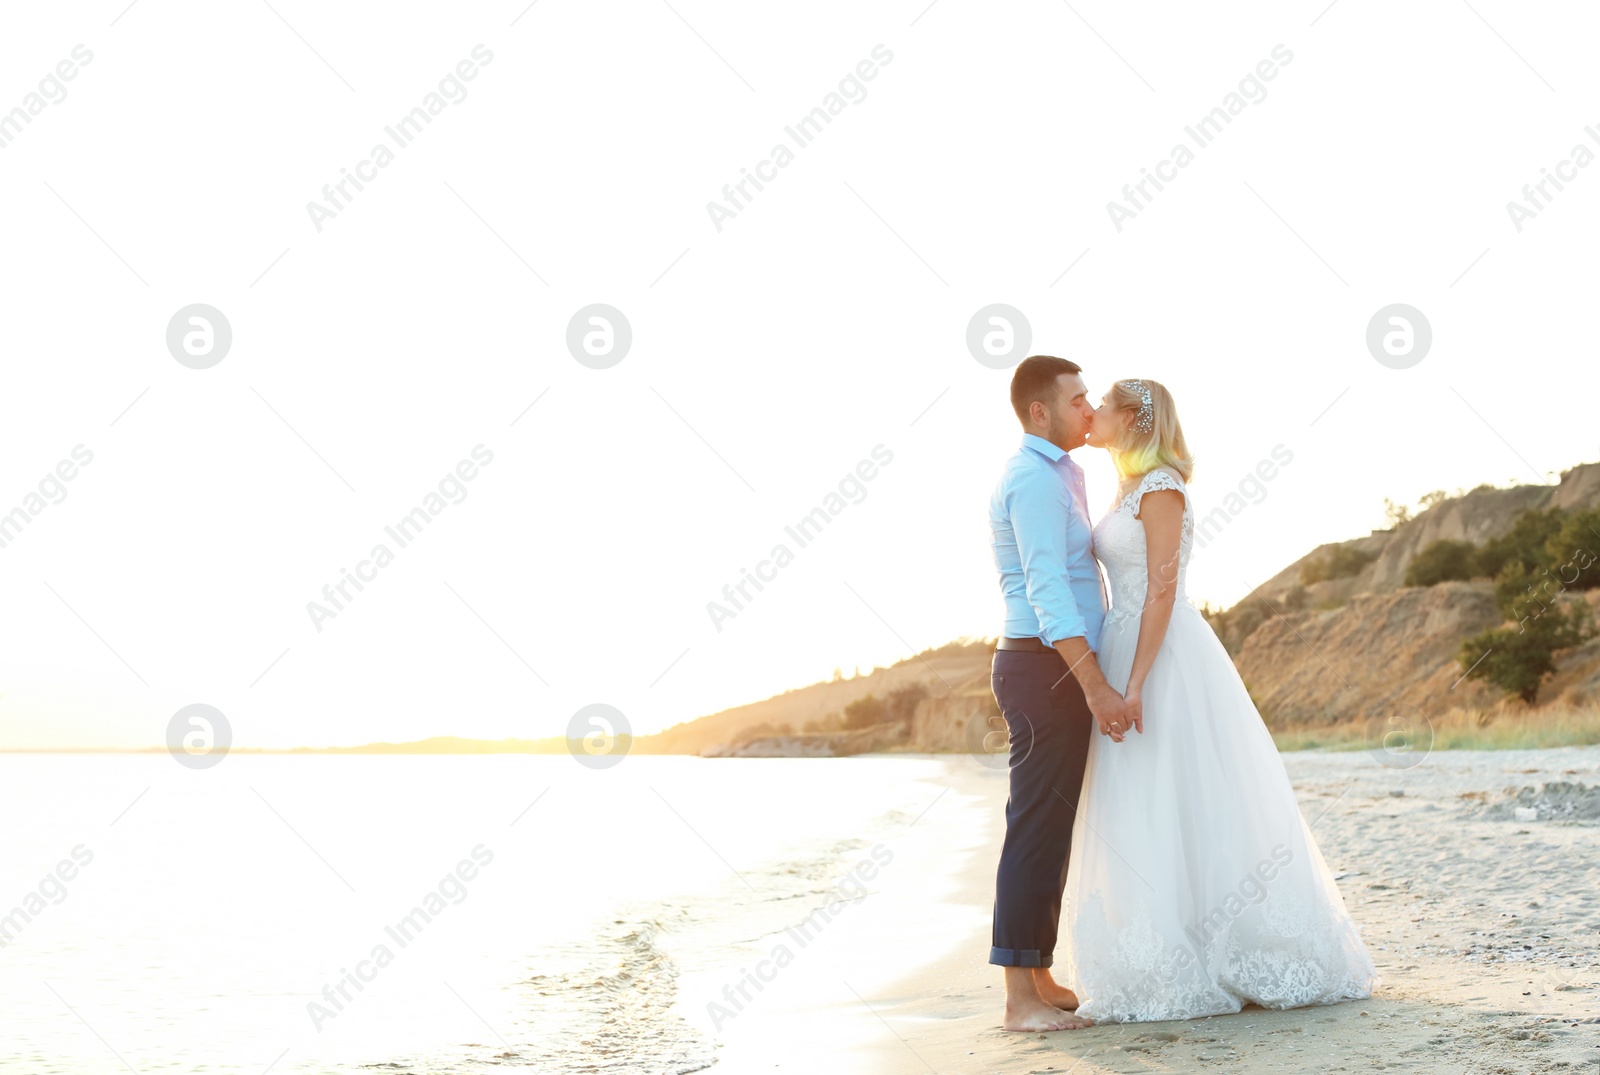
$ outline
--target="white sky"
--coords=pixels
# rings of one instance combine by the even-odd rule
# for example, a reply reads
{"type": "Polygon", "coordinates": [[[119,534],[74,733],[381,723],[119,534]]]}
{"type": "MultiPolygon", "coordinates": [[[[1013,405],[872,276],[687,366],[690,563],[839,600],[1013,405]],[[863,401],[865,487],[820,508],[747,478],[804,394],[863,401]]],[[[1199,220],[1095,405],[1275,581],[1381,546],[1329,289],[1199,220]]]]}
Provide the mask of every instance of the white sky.
{"type": "MultiPolygon", "coordinates": [[[[1009,371],[984,368],[965,349],[966,322],[990,302],[1024,311],[1036,350],[1079,360],[1096,395],[1116,376],[1152,376],[1173,389],[1198,466],[1192,492],[1205,510],[1281,442],[1295,459],[1192,565],[1191,596],[1225,604],[1312,547],[1382,526],[1382,500],[1543,474],[1596,458],[1592,322],[1600,167],[1586,167],[1518,234],[1505,209],[1597,126],[1594,11],[1582,5],[1432,4],[1170,4],[1157,15],[1102,3],[749,5],[649,0],[599,7],[555,0],[432,7],[237,5],[118,1],[11,9],[0,48],[0,109],[13,107],[80,42],[94,59],[1,153],[6,391],[0,394],[0,512],[12,509],[80,442],[95,458],[0,556],[0,746],[157,745],[177,708],[202,701],[227,713],[238,746],[560,734],[581,705],[611,703],[642,733],[965,635],[995,633],[1001,612],[984,523],[988,492],[1020,433],[1005,398],[1009,371]],[[894,454],[867,492],[719,633],[705,609],[880,442],[894,454]],[[495,458],[429,528],[319,633],[305,608],[481,442],[495,458]],[[704,208],[881,43],[894,53],[867,90],[719,233],[704,208]],[[480,42],[495,54],[450,106],[318,234],[305,210],[480,42]],[[1293,62],[1119,234],[1105,210],[1281,42],[1293,62]],[[1433,350],[1411,370],[1383,368],[1364,347],[1368,318],[1395,301],[1418,306],[1433,324],[1433,350]],[[188,370],[166,352],[166,323],[181,306],[218,306],[233,326],[233,349],[214,369],[188,370]],[[611,370],[586,369],[565,351],[567,320],[599,301],[627,314],[633,349],[611,370]]],[[[1096,514],[1114,491],[1107,460],[1081,449],[1096,514]]]]}

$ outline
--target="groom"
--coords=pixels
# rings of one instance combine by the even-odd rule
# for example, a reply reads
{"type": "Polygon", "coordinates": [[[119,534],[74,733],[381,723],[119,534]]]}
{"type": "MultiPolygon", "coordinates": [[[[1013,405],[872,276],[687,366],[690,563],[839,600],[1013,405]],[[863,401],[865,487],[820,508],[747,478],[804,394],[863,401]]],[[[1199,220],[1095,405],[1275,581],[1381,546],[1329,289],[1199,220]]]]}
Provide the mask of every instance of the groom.
{"type": "Polygon", "coordinates": [[[1051,973],[1075,814],[1094,726],[1120,743],[1131,718],[1122,696],[1108,685],[1094,655],[1106,606],[1098,564],[1094,558],[1081,469],[1067,455],[1086,441],[1094,412],[1077,363],[1038,354],[1018,364],[1011,382],[1011,403],[1024,429],[1021,448],[1010,458],[990,501],[992,547],[1005,605],[1005,627],[993,659],[991,686],[1008,727],[1010,754],[1006,833],[998,867],[990,963],[1004,966],[1006,1000],[1003,1028],[1031,1032],[1080,1028],[1092,1024],[1070,1013],[1079,1003],[1072,991],[1056,983],[1051,973]]]}

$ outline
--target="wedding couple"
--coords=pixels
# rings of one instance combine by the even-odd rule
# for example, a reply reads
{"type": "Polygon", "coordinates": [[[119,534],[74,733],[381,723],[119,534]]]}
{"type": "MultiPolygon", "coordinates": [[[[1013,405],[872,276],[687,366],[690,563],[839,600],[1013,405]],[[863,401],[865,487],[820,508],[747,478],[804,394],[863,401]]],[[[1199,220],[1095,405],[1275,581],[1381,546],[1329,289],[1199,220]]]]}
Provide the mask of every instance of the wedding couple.
{"type": "Polygon", "coordinates": [[[1004,967],[1007,1031],[1063,1031],[1105,1022],[1184,1019],[1240,1011],[1245,1003],[1280,1009],[1369,997],[1380,979],[1301,813],[1281,758],[1226,650],[1183,590],[1194,530],[1187,490],[1192,464],[1170,393],[1154,380],[1119,380],[1094,408],[1077,363],[1034,355],[1015,368],[1011,402],[1024,430],[1021,448],[1008,462],[991,500],[992,545],[1005,603],[1005,627],[993,660],[991,685],[1010,733],[1007,827],[997,875],[990,962],[1004,967]],[[1068,454],[1084,444],[1108,450],[1122,484],[1107,514],[1090,526],[1082,471],[1068,454]],[[1067,905],[1063,986],[1051,975],[1063,901],[1067,905]],[[1099,565],[1110,579],[1109,610],[1099,565]]]}

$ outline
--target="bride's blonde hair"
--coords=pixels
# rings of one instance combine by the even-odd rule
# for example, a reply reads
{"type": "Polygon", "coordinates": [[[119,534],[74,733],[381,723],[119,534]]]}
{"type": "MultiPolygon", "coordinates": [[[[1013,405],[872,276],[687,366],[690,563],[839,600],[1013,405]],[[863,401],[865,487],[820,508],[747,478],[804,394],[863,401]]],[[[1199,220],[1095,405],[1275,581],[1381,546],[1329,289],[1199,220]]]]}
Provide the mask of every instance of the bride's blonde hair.
{"type": "Polygon", "coordinates": [[[1186,484],[1193,472],[1193,458],[1187,447],[1172,396],[1161,383],[1148,379],[1129,379],[1115,382],[1106,397],[1118,411],[1129,411],[1129,421],[1117,444],[1107,446],[1119,478],[1141,475],[1158,466],[1168,466],[1177,471],[1186,484]],[[1141,384],[1149,393],[1151,411],[1147,430],[1140,430],[1139,414],[1143,406],[1143,394],[1138,390],[1141,384]]]}

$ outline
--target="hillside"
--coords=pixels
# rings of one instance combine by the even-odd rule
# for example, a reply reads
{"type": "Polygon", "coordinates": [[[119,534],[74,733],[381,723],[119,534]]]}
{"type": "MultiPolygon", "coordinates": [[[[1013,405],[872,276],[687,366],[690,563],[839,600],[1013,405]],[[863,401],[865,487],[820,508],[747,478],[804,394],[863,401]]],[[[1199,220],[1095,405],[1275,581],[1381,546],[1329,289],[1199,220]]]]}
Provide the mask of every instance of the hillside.
{"type": "MultiPolygon", "coordinates": [[[[1563,473],[1559,485],[1485,486],[1453,496],[1435,494],[1428,509],[1390,529],[1319,546],[1280,571],[1230,609],[1207,612],[1270,727],[1326,726],[1420,714],[1430,720],[1450,710],[1483,711],[1499,703],[1502,692],[1477,680],[1463,680],[1456,656],[1464,639],[1502,622],[1489,578],[1405,587],[1406,571],[1420,550],[1441,539],[1481,544],[1506,534],[1522,512],[1554,507],[1572,511],[1600,508],[1600,464],[1584,464],[1563,473]],[[1341,557],[1357,570],[1316,582],[1301,579],[1341,557]]],[[[637,752],[730,755],[828,755],[880,750],[943,752],[979,749],[996,709],[988,681],[993,639],[954,642],[864,676],[813,685],[692,721],[635,741],[637,752]],[[927,690],[909,719],[866,729],[802,732],[869,695],[879,698],[918,684],[927,690]]],[[[1600,700],[1600,642],[1598,638],[1558,655],[1556,674],[1543,687],[1540,702],[1572,706],[1600,700]]],[[[1600,621],[1600,589],[1586,594],[1600,621]]]]}
{"type": "MultiPolygon", "coordinates": [[[[1267,619],[1248,636],[1234,659],[1249,691],[1270,726],[1335,724],[1355,719],[1377,721],[1421,715],[1431,720],[1451,708],[1487,710],[1496,704],[1502,692],[1478,680],[1464,680],[1456,656],[1463,639],[1502,623],[1489,581],[1456,582],[1357,595],[1339,609],[1289,612],[1267,619]]],[[[1600,696],[1600,638],[1563,656],[1557,675],[1543,687],[1541,698],[1565,705],[1581,705],[1600,696]]],[[[1590,606],[1600,609],[1600,591],[1589,591],[1590,606]]]]}
{"type": "MultiPolygon", "coordinates": [[[[933,697],[943,697],[960,685],[980,677],[986,691],[993,640],[956,641],[862,676],[818,683],[668,728],[657,735],[637,737],[633,749],[642,753],[708,753],[740,742],[762,728],[799,733],[809,723],[823,721],[869,695],[883,699],[898,690],[920,685],[933,697]]],[[[786,753],[808,753],[807,746],[795,742],[786,753]]]]}
{"type": "Polygon", "coordinates": [[[1375,531],[1365,537],[1321,545],[1272,576],[1238,604],[1242,605],[1261,595],[1273,601],[1298,586],[1302,567],[1341,548],[1376,554],[1376,559],[1357,575],[1308,586],[1308,597],[1314,602],[1346,599],[1358,593],[1390,592],[1403,586],[1406,569],[1419,550],[1440,539],[1480,543],[1505,533],[1520,512],[1553,508],[1574,511],[1600,507],[1600,463],[1578,465],[1562,474],[1558,485],[1485,486],[1445,499],[1391,530],[1375,531]]]}

